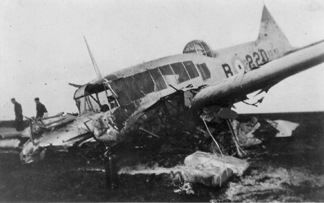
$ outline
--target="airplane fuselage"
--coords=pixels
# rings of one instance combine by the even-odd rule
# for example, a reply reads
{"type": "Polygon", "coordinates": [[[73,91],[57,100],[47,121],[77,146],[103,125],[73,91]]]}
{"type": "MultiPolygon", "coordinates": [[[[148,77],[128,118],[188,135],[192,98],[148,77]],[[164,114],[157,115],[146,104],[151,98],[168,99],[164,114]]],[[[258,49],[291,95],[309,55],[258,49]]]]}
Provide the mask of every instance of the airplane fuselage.
{"type": "MultiPolygon", "coordinates": [[[[265,64],[284,56],[285,53],[290,52],[292,48],[286,38],[265,7],[262,15],[260,31],[257,40],[250,42],[218,50],[213,50],[209,47],[201,52],[195,48],[201,44],[203,48],[205,43],[201,41],[194,41],[187,44],[183,54],[165,57],[117,71],[95,81],[90,82],[77,90],[75,94],[75,99],[81,114],[88,112],[93,112],[98,113],[103,111],[102,105],[107,104],[104,111],[110,110],[106,113],[107,117],[94,121],[97,130],[93,130],[97,138],[106,133],[105,130],[113,128],[112,134],[114,134],[112,140],[115,140],[118,134],[122,132],[126,132],[133,127],[139,117],[143,115],[146,110],[163,98],[185,89],[189,87],[194,89],[198,89],[217,84],[227,79],[240,74],[245,74],[265,64]],[[106,90],[106,94],[101,93],[106,90]]],[[[232,100],[220,105],[232,105],[228,102],[236,103],[232,100]]],[[[87,125],[82,127],[90,128],[87,125]]]]}
{"type": "MultiPolygon", "coordinates": [[[[164,125],[161,120],[165,119],[164,113],[169,114],[166,104],[172,100],[175,104],[180,102],[182,106],[173,106],[174,109],[181,108],[201,109],[210,106],[222,107],[225,111],[230,112],[230,107],[235,103],[246,99],[246,95],[258,90],[266,92],[273,86],[285,78],[324,62],[324,42],[320,42],[298,49],[293,48],[266,8],[264,7],[261,19],[259,34],[256,40],[238,45],[213,51],[204,41],[195,40],[188,43],[181,54],[165,57],[120,70],[103,77],[99,73],[98,78],[78,88],[74,95],[74,99],[79,110],[80,115],[66,128],[70,131],[55,133],[49,131],[44,134],[43,138],[36,147],[32,142],[30,149],[49,146],[73,145],[86,138],[90,135],[99,141],[107,143],[115,143],[121,140],[130,132],[141,130],[157,136],[141,126],[151,127],[147,123],[157,117],[155,127],[164,125]],[[165,110],[160,111],[161,107],[165,110]]],[[[95,68],[98,72],[92,54],[90,53],[95,68]]],[[[171,121],[173,115],[168,115],[171,121]]],[[[184,113],[183,109],[178,110],[184,113]]],[[[187,118],[182,116],[182,120],[187,118]]]]}

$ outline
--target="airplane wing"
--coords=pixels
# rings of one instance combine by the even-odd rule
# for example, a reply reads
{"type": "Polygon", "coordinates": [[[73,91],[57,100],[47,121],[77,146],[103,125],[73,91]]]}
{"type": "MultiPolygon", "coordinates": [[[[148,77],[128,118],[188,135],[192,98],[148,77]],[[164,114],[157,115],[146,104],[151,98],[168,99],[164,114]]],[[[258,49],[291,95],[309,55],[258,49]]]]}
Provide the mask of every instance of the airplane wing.
{"type": "Polygon", "coordinates": [[[258,68],[246,73],[233,76],[213,85],[208,86],[197,93],[192,100],[191,106],[195,108],[210,105],[217,105],[232,104],[239,101],[237,100],[243,97],[247,94],[264,88],[271,84],[275,84],[288,77],[324,62],[324,42],[322,41],[288,54],[274,61],[268,63],[258,68]]]}

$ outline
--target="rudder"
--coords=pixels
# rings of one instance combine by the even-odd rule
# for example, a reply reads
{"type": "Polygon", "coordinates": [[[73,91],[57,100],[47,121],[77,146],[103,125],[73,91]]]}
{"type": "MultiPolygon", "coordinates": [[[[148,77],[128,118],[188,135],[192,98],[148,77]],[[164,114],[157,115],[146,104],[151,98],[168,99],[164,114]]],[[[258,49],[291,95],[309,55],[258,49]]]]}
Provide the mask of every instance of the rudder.
{"type": "Polygon", "coordinates": [[[260,29],[259,33],[258,40],[266,40],[266,41],[270,40],[275,42],[276,43],[280,43],[281,47],[282,45],[286,51],[291,50],[292,48],[287,38],[275,21],[271,15],[266,7],[267,6],[264,6],[262,14],[260,29]]]}

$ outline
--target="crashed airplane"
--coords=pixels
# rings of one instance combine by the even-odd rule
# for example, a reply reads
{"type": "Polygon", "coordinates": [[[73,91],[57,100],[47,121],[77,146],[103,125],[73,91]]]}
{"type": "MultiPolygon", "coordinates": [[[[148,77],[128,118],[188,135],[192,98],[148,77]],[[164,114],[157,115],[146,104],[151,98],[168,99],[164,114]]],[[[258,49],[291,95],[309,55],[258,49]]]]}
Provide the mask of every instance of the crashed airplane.
{"type": "MultiPolygon", "coordinates": [[[[324,62],[324,42],[322,41],[300,48],[293,48],[284,34],[272,17],[265,6],[263,10],[258,38],[254,41],[214,51],[206,42],[199,40],[190,41],[184,48],[183,54],[165,57],[124,69],[105,76],[101,75],[88,47],[98,78],[84,85],[78,87],[74,95],[74,99],[79,110],[79,115],[60,115],[48,124],[37,121],[33,121],[31,140],[25,144],[21,156],[22,162],[29,163],[41,159],[42,153],[49,147],[63,150],[71,146],[91,141],[97,141],[105,143],[108,148],[112,148],[117,144],[134,137],[137,132],[146,133],[154,137],[160,137],[172,130],[172,126],[185,126],[188,120],[201,118],[210,135],[207,123],[214,119],[223,121],[227,124],[235,139],[235,133],[232,127],[232,121],[237,115],[232,109],[234,104],[248,99],[247,95],[253,92],[267,92],[272,87],[284,79],[295,74],[324,62]]],[[[236,145],[237,154],[240,154],[240,148],[236,145]]]]}

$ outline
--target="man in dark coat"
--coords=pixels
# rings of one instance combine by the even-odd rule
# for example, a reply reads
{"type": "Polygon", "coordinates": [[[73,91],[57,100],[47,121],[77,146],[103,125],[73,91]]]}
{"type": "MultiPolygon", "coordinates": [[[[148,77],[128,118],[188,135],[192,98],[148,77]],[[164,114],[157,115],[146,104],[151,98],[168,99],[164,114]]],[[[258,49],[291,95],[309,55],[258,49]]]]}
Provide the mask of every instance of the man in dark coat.
{"type": "Polygon", "coordinates": [[[21,104],[18,103],[15,99],[16,98],[12,98],[11,101],[14,105],[15,117],[15,127],[17,131],[22,131],[24,126],[23,125],[23,117],[21,104]]]}
{"type": "Polygon", "coordinates": [[[46,117],[47,117],[47,110],[45,106],[39,101],[39,98],[35,98],[36,108],[36,119],[40,119],[46,117]]]}

